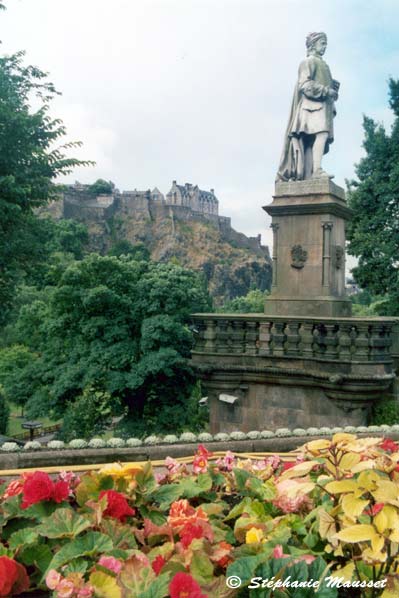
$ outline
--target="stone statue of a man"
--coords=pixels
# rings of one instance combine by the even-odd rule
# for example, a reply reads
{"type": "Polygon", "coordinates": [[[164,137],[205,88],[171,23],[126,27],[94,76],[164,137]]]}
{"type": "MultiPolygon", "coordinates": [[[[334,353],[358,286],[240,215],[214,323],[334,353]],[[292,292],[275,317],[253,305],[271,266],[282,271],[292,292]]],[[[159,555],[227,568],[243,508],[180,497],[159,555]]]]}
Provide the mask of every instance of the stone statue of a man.
{"type": "Polygon", "coordinates": [[[325,33],[309,33],[306,40],[307,58],[300,64],[297,84],[295,90],[286,134],[284,147],[276,180],[286,181],[325,177],[330,177],[321,167],[322,156],[329,151],[329,146],[333,141],[333,119],[336,113],[334,103],[338,98],[339,83],[332,78],[329,67],[323,59],[327,44],[327,37],[325,33]]]}

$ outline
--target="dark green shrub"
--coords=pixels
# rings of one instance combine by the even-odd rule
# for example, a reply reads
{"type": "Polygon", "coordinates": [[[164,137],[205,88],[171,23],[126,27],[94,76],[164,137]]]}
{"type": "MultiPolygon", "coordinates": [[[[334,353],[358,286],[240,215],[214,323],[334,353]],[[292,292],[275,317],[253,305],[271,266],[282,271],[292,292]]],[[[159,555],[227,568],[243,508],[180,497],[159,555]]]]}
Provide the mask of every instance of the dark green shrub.
{"type": "Polygon", "coordinates": [[[373,409],[370,423],[374,425],[382,425],[384,424],[391,425],[399,423],[399,401],[391,399],[390,400],[384,399],[376,404],[373,409]]]}
{"type": "Polygon", "coordinates": [[[10,412],[9,408],[5,400],[4,396],[0,391],[0,432],[1,434],[5,434],[7,433],[8,423],[10,412]]]}

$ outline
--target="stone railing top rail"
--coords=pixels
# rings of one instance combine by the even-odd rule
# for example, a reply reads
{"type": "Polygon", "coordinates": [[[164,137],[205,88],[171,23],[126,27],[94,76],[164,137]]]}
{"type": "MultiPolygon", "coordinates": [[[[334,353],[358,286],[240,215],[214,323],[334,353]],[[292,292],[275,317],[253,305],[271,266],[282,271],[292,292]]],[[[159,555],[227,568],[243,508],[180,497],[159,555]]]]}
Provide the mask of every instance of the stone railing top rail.
{"type": "Polygon", "coordinates": [[[355,317],[323,317],[301,316],[291,316],[269,315],[262,313],[236,313],[195,313],[191,315],[195,319],[232,320],[257,321],[268,322],[273,321],[286,322],[284,321],[303,322],[328,323],[359,324],[363,323],[376,324],[380,323],[382,324],[387,323],[395,324],[399,323],[399,317],[390,316],[390,317],[383,316],[363,317],[365,316],[355,317]]]}

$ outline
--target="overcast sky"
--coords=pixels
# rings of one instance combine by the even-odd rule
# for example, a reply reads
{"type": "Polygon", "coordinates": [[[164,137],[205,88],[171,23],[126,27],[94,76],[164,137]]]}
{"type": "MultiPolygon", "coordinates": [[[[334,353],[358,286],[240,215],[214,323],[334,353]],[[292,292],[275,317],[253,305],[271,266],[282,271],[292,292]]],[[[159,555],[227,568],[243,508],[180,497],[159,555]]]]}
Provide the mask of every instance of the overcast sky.
{"type": "Polygon", "coordinates": [[[270,243],[269,220],[260,207],[270,202],[299,62],[305,57],[305,37],[309,31],[327,31],[329,45],[325,57],[341,87],[335,123],[335,142],[323,164],[341,186],[354,175],[354,164],[361,157],[362,117],[364,113],[389,126],[392,120],[387,104],[387,81],[390,76],[399,78],[399,0],[10,0],[6,0],[8,11],[0,13],[0,24],[3,53],[26,49],[27,61],[50,73],[50,78],[63,95],[54,102],[53,114],[63,119],[70,140],[81,140],[84,145],[78,157],[96,160],[96,168],[77,169],[68,181],[92,182],[98,178],[111,179],[121,189],[147,189],[156,186],[164,193],[168,192],[172,180],[197,184],[204,189],[214,188],[220,203],[220,214],[231,217],[234,228],[253,236],[261,231],[265,243],[270,243]]]}

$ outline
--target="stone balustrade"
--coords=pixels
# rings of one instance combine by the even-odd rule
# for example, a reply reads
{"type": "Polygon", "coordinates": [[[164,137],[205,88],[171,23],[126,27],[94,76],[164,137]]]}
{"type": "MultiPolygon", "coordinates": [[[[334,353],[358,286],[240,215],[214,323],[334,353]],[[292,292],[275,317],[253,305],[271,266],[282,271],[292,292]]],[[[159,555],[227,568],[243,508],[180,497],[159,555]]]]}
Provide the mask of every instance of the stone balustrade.
{"type": "Polygon", "coordinates": [[[298,359],[307,359],[346,362],[380,362],[391,363],[398,354],[398,318],[324,318],[272,316],[261,314],[194,314],[193,318],[196,331],[196,341],[193,354],[208,354],[241,355],[298,359]]]}

